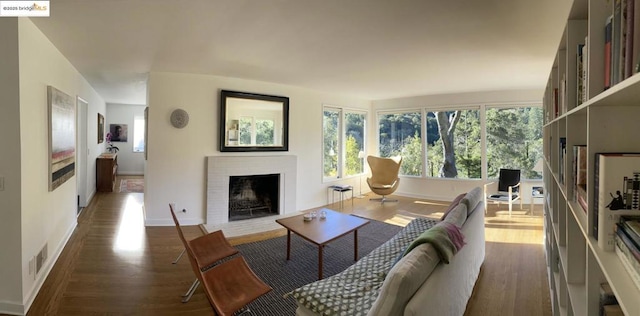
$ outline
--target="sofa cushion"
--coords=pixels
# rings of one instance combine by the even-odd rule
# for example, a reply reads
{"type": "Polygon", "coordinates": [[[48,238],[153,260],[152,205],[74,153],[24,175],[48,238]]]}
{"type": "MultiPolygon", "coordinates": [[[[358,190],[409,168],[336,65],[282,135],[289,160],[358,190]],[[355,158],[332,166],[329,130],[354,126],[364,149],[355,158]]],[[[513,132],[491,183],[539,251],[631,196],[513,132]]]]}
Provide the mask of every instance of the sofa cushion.
{"type": "Polygon", "coordinates": [[[483,192],[481,188],[480,187],[476,187],[467,193],[464,198],[460,201],[461,204],[465,204],[467,208],[467,213],[468,211],[467,217],[471,214],[478,204],[484,200],[483,192]]]}
{"type": "Polygon", "coordinates": [[[467,218],[467,214],[468,212],[466,204],[460,203],[450,211],[446,218],[443,220],[446,222],[452,223],[461,228],[465,222],[467,218]]]}
{"type": "Polygon", "coordinates": [[[418,289],[425,281],[440,261],[437,253],[434,247],[430,244],[421,244],[411,251],[405,256],[391,269],[386,277],[382,286],[378,297],[367,314],[369,315],[402,315],[406,304],[418,289]]]}
{"type": "Polygon", "coordinates": [[[450,211],[458,205],[462,199],[463,198],[465,197],[466,193],[462,193],[455,198],[448,207],[446,211],[444,213],[441,218],[441,220],[444,220],[450,211]]]}

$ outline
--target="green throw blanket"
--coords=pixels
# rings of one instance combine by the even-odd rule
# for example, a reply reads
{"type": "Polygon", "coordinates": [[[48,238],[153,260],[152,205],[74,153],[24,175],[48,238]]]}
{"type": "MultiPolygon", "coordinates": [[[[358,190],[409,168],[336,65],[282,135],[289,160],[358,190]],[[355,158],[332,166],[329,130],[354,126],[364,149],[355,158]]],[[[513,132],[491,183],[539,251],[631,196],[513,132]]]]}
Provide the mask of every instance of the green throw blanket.
{"type": "Polygon", "coordinates": [[[446,222],[442,222],[437,225],[425,231],[412,242],[405,250],[402,256],[404,256],[416,247],[424,243],[429,243],[434,247],[442,261],[447,264],[451,261],[450,260],[464,244],[464,237],[456,225],[446,222]]]}

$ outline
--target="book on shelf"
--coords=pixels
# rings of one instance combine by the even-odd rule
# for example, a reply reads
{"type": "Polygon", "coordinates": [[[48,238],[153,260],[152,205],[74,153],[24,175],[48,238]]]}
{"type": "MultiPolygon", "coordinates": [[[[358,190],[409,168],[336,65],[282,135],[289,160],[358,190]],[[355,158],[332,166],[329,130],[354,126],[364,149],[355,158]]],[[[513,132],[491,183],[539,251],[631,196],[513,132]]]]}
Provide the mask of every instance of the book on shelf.
{"type": "Polygon", "coordinates": [[[612,45],[612,28],[613,14],[606,19],[605,28],[605,34],[604,49],[605,47],[604,56],[604,88],[605,90],[611,87],[611,79],[612,45]]]}
{"type": "Polygon", "coordinates": [[[626,4],[623,13],[626,19],[624,27],[625,27],[625,42],[624,57],[625,55],[624,64],[624,79],[629,78],[633,73],[633,60],[634,38],[635,0],[625,0],[626,4]]]}
{"type": "Polygon", "coordinates": [[[619,224],[629,238],[632,240],[636,247],[640,248],[640,216],[621,216],[620,219],[619,224]]]}
{"type": "Polygon", "coordinates": [[[587,198],[586,194],[587,174],[587,145],[573,145],[573,159],[572,163],[573,169],[573,190],[574,194],[573,199],[576,202],[580,202],[579,198],[582,193],[583,205],[582,205],[586,213],[587,209],[585,207],[587,198]]]}
{"type": "Polygon", "coordinates": [[[623,241],[616,234],[615,243],[615,252],[624,268],[637,288],[640,289],[640,263],[635,258],[633,254],[623,241]]]}
{"type": "Polygon", "coordinates": [[[614,251],[615,226],[621,215],[640,215],[640,153],[600,153],[595,155],[594,170],[594,200],[593,204],[594,214],[593,236],[597,239],[599,247],[606,251],[614,251]]]}
{"type": "Polygon", "coordinates": [[[604,315],[604,310],[605,306],[614,305],[618,305],[618,302],[611,287],[608,282],[607,284],[606,282],[600,284],[599,295],[599,305],[600,315],[604,315]]]}
{"type": "Polygon", "coordinates": [[[583,103],[584,99],[583,95],[584,91],[584,63],[583,56],[584,56],[583,52],[586,44],[577,44],[576,71],[577,78],[576,97],[576,106],[577,106],[583,103]]]}
{"type": "Polygon", "coordinates": [[[632,75],[638,72],[640,64],[640,2],[635,4],[635,1],[640,1],[640,0],[633,0],[633,10],[630,6],[627,12],[632,12],[633,17],[632,22],[633,20],[632,30],[633,28],[631,39],[632,37],[632,45],[633,47],[631,56],[632,60],[632,75]]]}
{"type": "Polygon", "coordinates": [[[576,202],[581,206],[582,210],[586,213],[588,212],[588,207],[587,196],[586,187],[579,185],[577,189],[577,200],[576,202]]]}
{"type": "Polygon", "coordinates": [[[632,262],[635,261],[638,265],[638,269],[637,271],[640,275],[640,250],[635,242],[633,242],[622,224],[618,223],[616,226],[616,234],[617,242],[626,247],[626,251],[631,255],[628,259],[632,262]]]}
{"type": "Polygon", "coordinates": [[[620,43],[621,35],[621,0],[614,0],[614,6],[612,24],[611,49],[611,63],[610,67],[611,75],[611,82],[610,86],[614,86],[616,84],[620,81],[619,72],[620,55],[621,47],[620,43]]]}
{"type": "Polygon", "coordinates": [[[566,137],[560,137],[559,140],[560,144],[559,151],[559,180],[561,184],[565,184],[565,168],[566,146],[566,137]]]}
{"type": "Polygon", "coordinates": [[[617,305],[610,305],[604,306],[603,311],[603,316],[625,316],[624,313],[619,305],[615,304],[617,305]]]}

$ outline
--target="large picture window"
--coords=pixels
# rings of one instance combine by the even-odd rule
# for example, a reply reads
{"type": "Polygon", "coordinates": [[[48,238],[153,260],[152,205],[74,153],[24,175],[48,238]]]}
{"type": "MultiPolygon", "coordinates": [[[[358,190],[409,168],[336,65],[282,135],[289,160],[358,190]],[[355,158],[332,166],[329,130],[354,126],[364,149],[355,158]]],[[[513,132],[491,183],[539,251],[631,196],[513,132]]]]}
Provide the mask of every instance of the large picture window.
{"type": "Polygon", "coordinates": [[[540,179],[542,175],[539,167],[542,155],[542,108],[538,106],[520,106],[502,107],[481,105],[456,108],[445,108],[441,110],[426,109],[423,116],[422,111],[378,112],[379,152],[382,157],[401,155],[403,159],[401,170],[401,175],[421,176],[439,178],[482,179],[483,169],[487,170],[487,178],[497,178],[499,168],[510,168],[521,169],[523,179],[540,179]],[[487,148],[483,150],[483,136],[487,148]],[[483,161],[488,162],[483,167],[483,161]]]}
{"type": "Polygon", "coordinates": [[[434,177],[472,179],[481,178],[481,137],[480,112],[477,108],[468,110],[447,110],[428,112],[426,121],[427,141],[427,177],[434,177]]]}
{"type": "Polygon", "coordinates": [[[379,129],[379,152],[381,157],[403,156],[400,174],[405,175],[418,176],[422,176],[422,141],[421,120],[422,116],[421,111],[409,111],[411,112],[393,113],[384,113],[378,115],[379,129]]]}
{"type": "Polygon", "coordinates": [[[487,170],[488,178],[498,178],[499,168],[521,169],[522,177],[528,179],[542,179],[542,170],[538,170],[536,166],[538,161],[542,159],[542,138],[543,112],[541,107],[516,107],[512,108],[490,108],[486,110],[487,154],[487,170]]]}
{"type": "Polygon", "coordinates": [[[323,178],[328,179],[357,175],[364,173],[364,153],[366,118],[366,112],[352,110],[329,106],[325,106],[323,112],[323,178]]]}

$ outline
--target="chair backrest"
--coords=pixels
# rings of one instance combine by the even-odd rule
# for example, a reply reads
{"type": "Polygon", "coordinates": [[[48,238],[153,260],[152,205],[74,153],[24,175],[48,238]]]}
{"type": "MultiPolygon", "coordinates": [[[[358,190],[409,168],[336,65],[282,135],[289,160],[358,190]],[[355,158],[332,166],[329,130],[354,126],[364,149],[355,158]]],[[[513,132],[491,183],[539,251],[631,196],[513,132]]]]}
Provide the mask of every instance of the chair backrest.
{"type": "Polygon", "coordinates": [[[383,184],[389,184],[394,182],[398,177],[400,168],[402,161],[402,157],[398,156],[389,158],[386,158],[374,156],[368,156],[367,161],[371,170],[372,174],[371,178],[373,182],[383,184]]]}
{"type": "MultiPolygon", "coordinates": [[[[520,169],[500,169],[499,174],[498,191],[503,192],[507,192],[509,186],[513,186],[520,183],[521,171],[520,169]]],[[[518,188],[514,188],[514,192],[519,192],[518,188]]]]}
{"type": "Polygon", "coordinates": [[[169,203],[170,211],[177,230],[178,232],[178,234],[182,242],[185,246],[186,248],[187,244],[186,246],[187,243],[183,233],[176,215],[175,214],[175,209],[174,211],[175,206],[173,203],[169,203]]]}
{"type": "Polygon", "coordinates": [[[184,246],[192,268],[197,278],[202,282],[202,277],[200,273],[200,269],[194,255],[190,245],[185,238],[174,210],[175,206],[173,203],[169,204],[171,214],[180,238],[184,246]]]}

